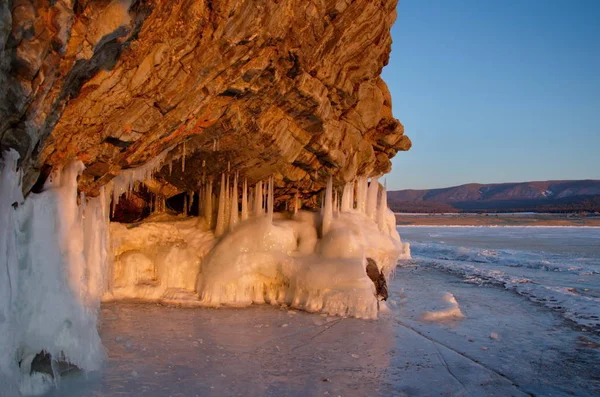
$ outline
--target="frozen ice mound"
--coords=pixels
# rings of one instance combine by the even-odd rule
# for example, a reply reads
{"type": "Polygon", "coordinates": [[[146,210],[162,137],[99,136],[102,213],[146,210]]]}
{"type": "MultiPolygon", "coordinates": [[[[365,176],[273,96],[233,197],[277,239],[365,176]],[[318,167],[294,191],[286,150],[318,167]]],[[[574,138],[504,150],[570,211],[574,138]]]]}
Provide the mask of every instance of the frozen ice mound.
{"type": "Polygon", "coordinates": [[[110,227],[113,255],[112,278],[110,287],[103,297],[104,301],[129,298],[133,299],[156,300],[174,302],[175,290],[194,292],[201,262],[214,245],[214,236],[202,218],[188,218],[162,214],[152,216],[141,223],[126,225],[113,222],[110,227]]]}
{"type": "Polygon", "coordinates": [[[367,257],[373,258],[386,276],[390,274],[399,256],[405,252],[403,243],[391,236],[381,233],[374,222],[362,213],[340,213],[332,219],[329,230],[321,239],[317,239],[317,218],[301,212],[291,219],[276,219],[271,223],[266,217],[252,219],[243,223],[221,239],[202,265],[197,288],[202,303],[211,306],[226,305],[246,305],[254,303],[284,304],[307,311],[362,318],[377,318],[377,303],[374,284],[368,277],[365,270],[367,257]]]}

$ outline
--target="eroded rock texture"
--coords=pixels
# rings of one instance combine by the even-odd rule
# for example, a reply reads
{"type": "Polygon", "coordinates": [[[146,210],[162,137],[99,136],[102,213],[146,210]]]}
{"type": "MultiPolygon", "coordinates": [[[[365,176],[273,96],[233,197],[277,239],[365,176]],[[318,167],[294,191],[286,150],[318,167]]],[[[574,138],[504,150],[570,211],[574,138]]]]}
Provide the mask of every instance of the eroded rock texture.
{"type": "Polygon", "coordinates": [[[389,171],[391,156],[411,146],[401,124],[392,116],[390,93],[379,75],[390,54],[390,28],[395,19],[396,0],[204,0],[94,0],[8,0],[0,4],[0,136],[2,148],[13,147],[20,151],[26,175],[25,190],[31,188],[42,168],[55,167],[77,156],[88,167],[80,179],[81,190],[93,194],[123,169],[138,166],[164,150],[172,148],[167,160],[174,159],[172,174],[164,167],[159,176],[181,190],[194,190],[203,176],[217,175],[229,166],[253,183],[273,174],[280,194],[297,189],[305,195],[322,189],[330,174],[340,183],[365,174],[375,175],[389,171]],[[185,150],[187,163],[183,172],[180,160],[185,150]]]}

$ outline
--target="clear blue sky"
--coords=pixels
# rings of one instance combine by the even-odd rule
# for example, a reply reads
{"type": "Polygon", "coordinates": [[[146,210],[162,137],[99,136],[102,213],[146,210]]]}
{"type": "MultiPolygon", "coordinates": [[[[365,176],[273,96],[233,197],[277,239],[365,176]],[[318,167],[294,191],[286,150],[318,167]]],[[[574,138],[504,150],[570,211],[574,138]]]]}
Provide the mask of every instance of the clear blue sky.
{"type": "Polygon", "coordinates": [[[382,74],[392,93],[394,114],[404,125],[414,147],[408,152],[401,152],[394,158],[392,173],[387,176],[388,190],[443,187],[472,182],[485,183],[559,179],[600,179],[600,0],[463,0],[399,0],[397,20],[392,30],[393,41],[391,60],[382,74]]]}

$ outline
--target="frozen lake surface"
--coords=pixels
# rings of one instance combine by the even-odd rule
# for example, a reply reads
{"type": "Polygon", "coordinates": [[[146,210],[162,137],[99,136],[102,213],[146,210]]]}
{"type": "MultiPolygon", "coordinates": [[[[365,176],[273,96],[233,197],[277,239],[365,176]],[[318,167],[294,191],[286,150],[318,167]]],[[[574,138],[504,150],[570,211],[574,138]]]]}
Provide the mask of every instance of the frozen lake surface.
{"type": "Polygon", "coordinates": [[[100,333],[108,355],[104,371],[90,375],[72,374],[64,377],[52,396],[303,396],[307,395],[358,396],[368,395],[427,396],[439,395],[454,396],[591,396],[600,394],[600,339],[591,317],[597,308],[599,230],[491,228],[404,228],[400,230],[404,239],[413,244],[413,259],[400,265],[392,282],[390,307],[378,321],[371,321],[332,317],[264,305],[245,308],[181,308],[139,303],[115,303],[102,305],[100,333]],[[592,299],[584,317],[577,317],[586,300],[568,299],[559,294],[542,295],[543,288],[550,291],[574,288],[574,296],[592,299]],[[518,285],[537,285],[541,289],[519,290],[518,285]],[[516,277],[531,280],[522,284],[511,284],[516,277]],[[556,299],[563,308],[552,308],[549,299],[556,299]]]}
{"type": "Polygon", "coordinates": [[[583,326],[600,331],[600,228],[556,227],[399,227],[402,237],[411,243],[411,252],[415,263],[428,265],[457,274],[472,283],[491,283],[503,286],[559,312],[565,317],[583,326]]]}

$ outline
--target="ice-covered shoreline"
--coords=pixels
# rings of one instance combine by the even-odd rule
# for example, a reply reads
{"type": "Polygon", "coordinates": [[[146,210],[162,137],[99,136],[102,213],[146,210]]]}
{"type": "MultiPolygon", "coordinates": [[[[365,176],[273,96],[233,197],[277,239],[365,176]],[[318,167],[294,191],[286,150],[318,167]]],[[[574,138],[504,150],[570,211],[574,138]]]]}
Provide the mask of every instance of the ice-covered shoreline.
{"type": "Polygon", "coordinates": [[[579,326],[600,332],[600,257],[598,253],[598,244],[600,237],[598,230],[585,228],[573,229],[548,228],[544,229],[536,228],[536,233],[532,235],[529,228],[481,228],[475,227],[463,228],[427,227],[398,227],[411,243],[413,262],[458,275],[466,282],[477,284],[493,284],[501,286],[526,298],[556,311],[579,326]]]}

